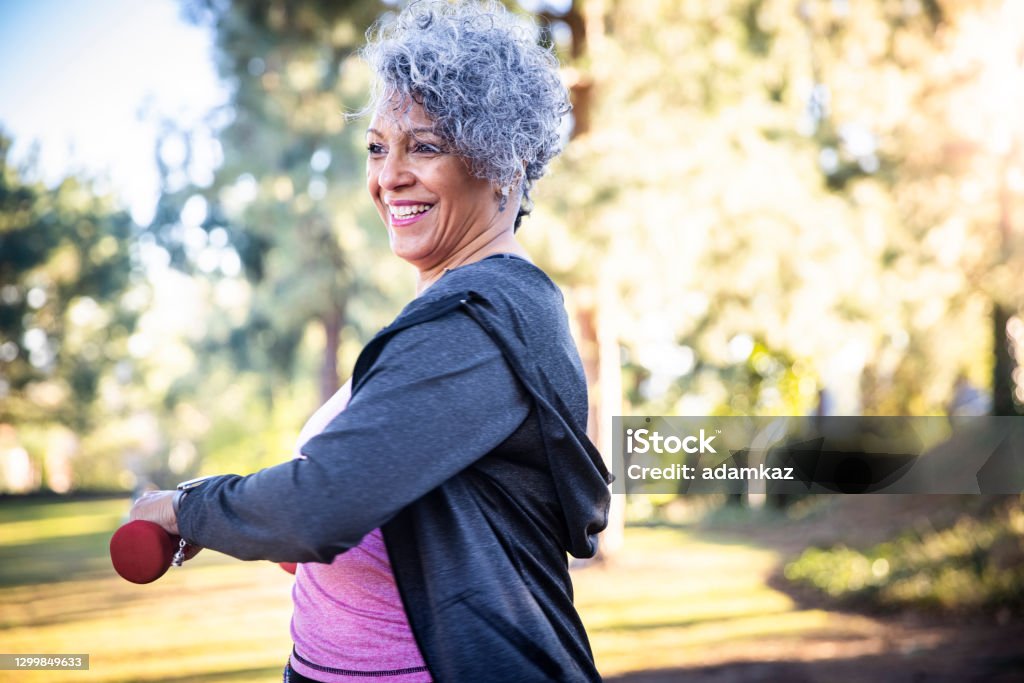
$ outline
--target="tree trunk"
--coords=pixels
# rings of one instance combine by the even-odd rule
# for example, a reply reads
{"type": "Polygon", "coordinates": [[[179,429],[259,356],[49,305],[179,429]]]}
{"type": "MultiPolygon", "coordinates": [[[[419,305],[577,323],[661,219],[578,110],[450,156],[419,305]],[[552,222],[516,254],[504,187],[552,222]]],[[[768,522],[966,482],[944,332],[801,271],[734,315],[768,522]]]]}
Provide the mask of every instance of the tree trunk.
{"type": "MultiPolygon", "coordinates": [[[[588,435],[600,451],[609,470],[612,470],[612,417],[622,413],[621,362],[617,335],[607,297],[609,293],[603,292],[595,297],[585,293],[574,298],[580,303],[576,316],[580,337],[580,351],[589,391],[588,435]]],[[[609,561],[622,548],[624,532],[625,495],[613,495],[607,529],[601,534],[597,561],[609,561]]]]}
{"type": "Polygon", "coordinates": [[[595,306],[593,301],[582,302],[583,297],[575,297],[579,302],[576,314],[576,318],[580,335],[579,348],[587,383],[589,400],[587,429],[588,435],[595,444],[599,444],[599,432],[600,410],[599,401],[596,391],[599,387],[600,377],[600,368],[598,354],[598,343],[595,306]]]}
{"type": "MultiPolygon", "coordinates": [[[[1013,416],[1018,414],[1015,403],[1014,394],[1016,388],[1013,377],[1017,364],[1014,343],[1008,332],[1008,324],[1014,312],[1010,307],[997,301],[993,301],[993,324],[994,362],[993,375],[992,414],[996,416],[1013,416]]],[[[999,200],[999,229],[1001,241],[1001,254],[1004,262],[1010,258],[1011,251],[1012,217],[1012,194],[1010,190],[1010,174],[1013,160],[1016,156],[1018,145],[1015,140],[1003,162],[999,200]]],[[[1020,59],[1024,62],[1024,51],[1020,59]]]]}
{"type": "MultiPolygon", "coordinates": [[[[623,400],[621,361],[621,353],[615,314],[615,303],[617,299],[609,286],[602,286],[598,301],[599,302],[597,331],[599,380],[599,425],[596,442],[603,455],[608,469],[612,471],[613,440],[616,436],[612,428],[614,416],[622,415],[623,400]]],[[[602,536],[599,551],[603,560],[611,559],[620,552],[624,544],[625,508],[625,494],[612,495],[608,525],[602,536]]],[[[607,278],[602,278],[603,285],[611,281],[607,278]]]]}
{"type": "Polygon", "coordinates": [[[1015,389],[1013,379],[1013,373],[1016,366],[1016,360],[1013,353],[1012,343],[1007,332],[1008,323],[1012,315],[1011,309],[998,303],[993,303],[993,337],[995,361],[993,375],[992,414],[998,416],[1013,416],[1018,414],[1016,408],[1013,394],[1015,389]]]}
{"type": "Polygon", "coordinates": [[[325,403],[337,390],[339,385],[338,366],[337,360],[340,343],[340,336],[343,318],[343,313],[340,309],[335,308],[322,318],[325,335],[325,344],[323,360],[320,377],[320,393],[321,403],[325,403]]]}

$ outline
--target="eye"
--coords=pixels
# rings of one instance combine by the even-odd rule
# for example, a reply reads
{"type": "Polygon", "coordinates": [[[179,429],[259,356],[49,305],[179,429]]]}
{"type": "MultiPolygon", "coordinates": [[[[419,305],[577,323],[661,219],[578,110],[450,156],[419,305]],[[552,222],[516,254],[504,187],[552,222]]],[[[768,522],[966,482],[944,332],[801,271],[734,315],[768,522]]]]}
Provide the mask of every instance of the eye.
{"type": "Polygon", "coordinates": [[[414,152],[424,154],[439,154],[443,152],[440,147],[436,145],[424,142],[415,142],[413,150],[414,152]]]}
{"type": "Polygon", "coordinates": [[[378,143],[371,142],[367,145],[367,149],[368,153],[372,156],[380,155],[384,153],[384,146],[378,143]]]}

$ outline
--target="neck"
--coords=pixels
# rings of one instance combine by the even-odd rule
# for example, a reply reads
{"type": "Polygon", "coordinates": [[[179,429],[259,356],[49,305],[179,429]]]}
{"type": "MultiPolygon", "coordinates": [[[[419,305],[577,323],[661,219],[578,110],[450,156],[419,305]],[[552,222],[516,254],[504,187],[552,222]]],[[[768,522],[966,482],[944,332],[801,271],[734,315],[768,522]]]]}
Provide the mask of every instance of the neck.
{"type": "Polygon", "coordinates": [[[472,242],[456,252],[437,265],[426,268],[419,269],[417,277],[417,296],[421,294],[444,275],[448,271],[483,259],[496,254],[509,253],[528,259],[528,254],[515,237],[512,230],[507,230],[495,236],[481,235],[479,239],[472,242]]]}

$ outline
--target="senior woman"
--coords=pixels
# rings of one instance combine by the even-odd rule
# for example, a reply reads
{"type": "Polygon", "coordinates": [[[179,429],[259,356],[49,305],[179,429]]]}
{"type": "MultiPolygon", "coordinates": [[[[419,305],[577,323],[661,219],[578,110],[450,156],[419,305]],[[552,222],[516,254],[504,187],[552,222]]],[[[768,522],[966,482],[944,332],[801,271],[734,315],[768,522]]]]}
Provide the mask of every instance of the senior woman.
{"type": "Polygon", "coordinates": [[[377,33],[365,53],[378,78],[367,136],[367,184],[397,255],[412,264],[418,273],[418,296],[362,350],[349,383],[310,420],[300,437],[300,457],[248,476],[229,475],[207,478],[181,491],[150,494],[137,503],[132,517],[155,520],[193,544],[247,559],[297,562],[292,629],[294,648],[285,672],[285,681],[510,681],[599,681],[585,631],[574,608],[566,554],[591,557],[607,517],[609,475],[586,433],[586,383],[557,287],[529,259],[514,234],[529,207],[529,189],[559,149],[559,120],[569,109],[552,54],[538,46],[520,22],[497,4],[424,2],[413,4],[377,33]]]}

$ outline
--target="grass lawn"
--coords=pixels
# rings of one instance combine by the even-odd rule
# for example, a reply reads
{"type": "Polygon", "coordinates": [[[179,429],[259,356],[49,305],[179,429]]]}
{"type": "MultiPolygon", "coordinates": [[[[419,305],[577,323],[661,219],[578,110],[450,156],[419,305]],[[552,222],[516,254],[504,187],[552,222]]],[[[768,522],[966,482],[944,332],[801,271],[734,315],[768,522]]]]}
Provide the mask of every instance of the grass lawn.
{"type": "Polygon", "coordinates": [[[782,559],[778,553],[724,537],[669,528],[627,528],[624,555],[612,567],[588,569],[575,573],[576,603],[586,625],[600,672],[607,677],[638,671],[702,667],[768,660],[822,657],[815,644],[840,640],[863,647],[871,642],[878,627],[871,619],[799,607],[786,595],[768,586],[767,581],[782,559]]]}
{"type": "Polygon", "coordinates": [[[213,552],[203,552],[182,569],[174,569],[154,584],[138,586],[120,579],[110,566],[107,543],[129,508],[126,499],[70,502],[10,501],[0,502],[0,653],[90,653],[90,671],[0,672],[0,680],[24,683],[35,681],[278,681],[291,646],[289,631],[291,576],[268,562],[245,563],[213,552]]]}
{"type": "MultiPolygon", "coordinates": [[[[127,511],[127,499],[60,502],[0,501],[0,653],[90,653],[90,671],[0,672],[0,681],[104,681],[277,681],[290,649],[289,625],[291,576],[267,562],[245,563],[208,551],[151,585],[137,586],[117,578],[109,564],[107,542],[127,511]]],[[[795,649],[813,657],[813,644],[823,638],[870,650],[878,626],[870,619],[796,607],[787,596],[767,586],[766,581],[781,559],[776,552],[736,541],[669,528],[629,528],[623,557],[610,567],[594,567],[575,571],[576,599],[591,638],[600,670],[607,676],[642,670],[708,665],[792,655],[795,649]]]]}

